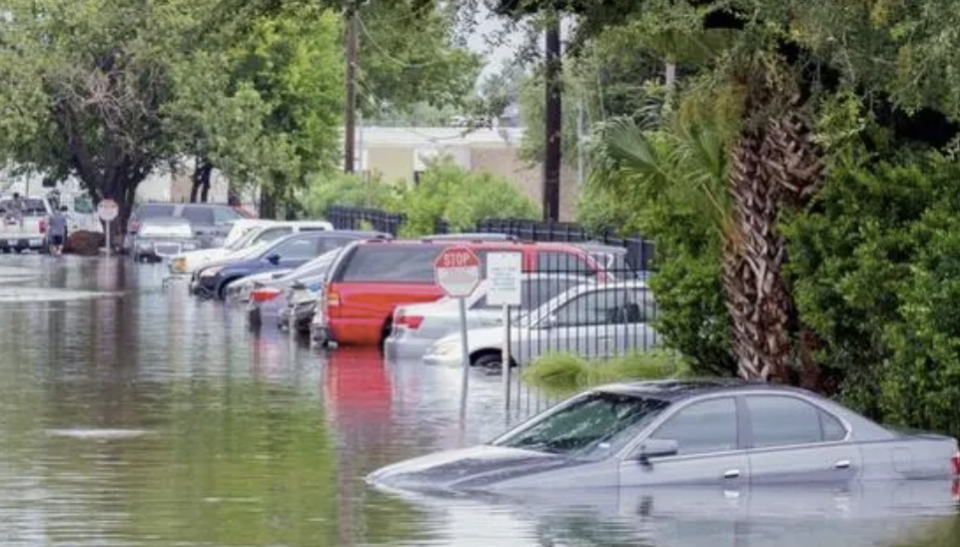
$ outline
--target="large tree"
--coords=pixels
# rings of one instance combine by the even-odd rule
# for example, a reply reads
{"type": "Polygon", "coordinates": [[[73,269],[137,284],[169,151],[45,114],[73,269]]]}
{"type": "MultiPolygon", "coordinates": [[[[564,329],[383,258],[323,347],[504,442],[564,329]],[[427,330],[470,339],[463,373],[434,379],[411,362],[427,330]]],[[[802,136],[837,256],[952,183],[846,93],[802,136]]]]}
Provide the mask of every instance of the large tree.
{"type": "Polygon", "coordinates": [[[58,178],[75,173],[96,201],[110,197],[120,203],[120,220],[113,224],[118,233],[128,217],[137,187],[158,163],[169,156],[173,144],[164,129],[164,107],[171,98],[173,85],[168,60],[154,55],[151,47],[160,14],[156,3],[97,0],[79,3],[66,0],[11,0],[5,3],[6,17],[0,19],[0,72],[5,83],[0,89],[0,106],[7,130],[2,142],[4,159],[21,164],[29,164],[58,178]]]}

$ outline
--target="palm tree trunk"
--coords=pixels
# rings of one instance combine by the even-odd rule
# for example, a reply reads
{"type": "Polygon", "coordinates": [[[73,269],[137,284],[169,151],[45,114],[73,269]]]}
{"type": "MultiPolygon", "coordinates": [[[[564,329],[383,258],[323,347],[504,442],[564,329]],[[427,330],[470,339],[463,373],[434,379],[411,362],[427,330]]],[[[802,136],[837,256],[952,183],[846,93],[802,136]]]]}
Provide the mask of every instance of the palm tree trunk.
{"type": "MultiPolygon", "coordinates": [[[[756,126],[745,126],[731,153],[732,157],[729,188],[733,203],[732,228],[726,238],[723,271],[728,308],[733,324],[733,347],[741,378],[790,382],[790,363],[794,354],[792,340],[800,340],[801,325],[791,327],[791,312],[794,306],[783,272],[786,261],[786,243],[777,229],[778,215],[786,208],[802,206],[822,185],[822,151],[813,140],[809,125],[801,115],[797,97],[793,96],[780,116],[771,117],[756,126]]],[[[764,98],[769,90],[763,90],[748,98],[747,107],[770,106],[764,98]]],[[[808,376],[816,375],[814,371],[806,370],[808,376]]],[[[805,364],[809,368],[811,364],[808,358],[805,364]]],[[[809,336],[802,340],[809,344],[809,336]]]]}

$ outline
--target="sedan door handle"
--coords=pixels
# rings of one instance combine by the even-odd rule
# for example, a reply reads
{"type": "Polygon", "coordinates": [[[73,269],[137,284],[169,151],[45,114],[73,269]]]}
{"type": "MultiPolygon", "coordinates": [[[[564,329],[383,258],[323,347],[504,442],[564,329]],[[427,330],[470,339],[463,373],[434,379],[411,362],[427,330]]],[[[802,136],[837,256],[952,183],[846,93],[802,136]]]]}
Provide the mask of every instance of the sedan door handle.
{"type": "Polygon", "coordinates": [[[835,463],[835,468],[838,469],[848,469],[852,463],[848,460],[840,460],[835,463]]]}
{"type": "Polygon", "coordinates": [[[740,471],[737,469],[730,469],[732,470],[728,470],[724,473],[724,477],[725,479],[729,479],[738,478],[740,475],[740,471]]]}

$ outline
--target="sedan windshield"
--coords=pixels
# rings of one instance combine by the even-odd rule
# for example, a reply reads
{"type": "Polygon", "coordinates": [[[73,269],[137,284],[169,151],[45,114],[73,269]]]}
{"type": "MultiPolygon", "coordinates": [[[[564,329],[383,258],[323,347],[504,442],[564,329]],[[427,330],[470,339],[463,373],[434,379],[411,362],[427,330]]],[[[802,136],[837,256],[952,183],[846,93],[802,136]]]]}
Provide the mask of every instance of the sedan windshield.
{"type": "Polygon", "coordinates": [[[493,441],[494,446],[531,450],[590,459],[607,457],[620,449],[665,409],[670,405],[667,401],[626,394],[599,391],[578,397],[518,430],[493,441]]]}

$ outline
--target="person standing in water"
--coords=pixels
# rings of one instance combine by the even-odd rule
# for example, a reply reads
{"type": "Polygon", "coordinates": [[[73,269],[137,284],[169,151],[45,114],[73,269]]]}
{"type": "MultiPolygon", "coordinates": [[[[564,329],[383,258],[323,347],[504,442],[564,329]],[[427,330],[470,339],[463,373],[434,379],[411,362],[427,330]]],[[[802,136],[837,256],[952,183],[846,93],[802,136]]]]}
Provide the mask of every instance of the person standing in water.
{"type": "Polygon", "coordinates": [[[50,219],[49,233],[51,253],[58,256],[62,254],[63,247],[67,234],[67,220],[60,209],[55,209],[50,219]]]}

